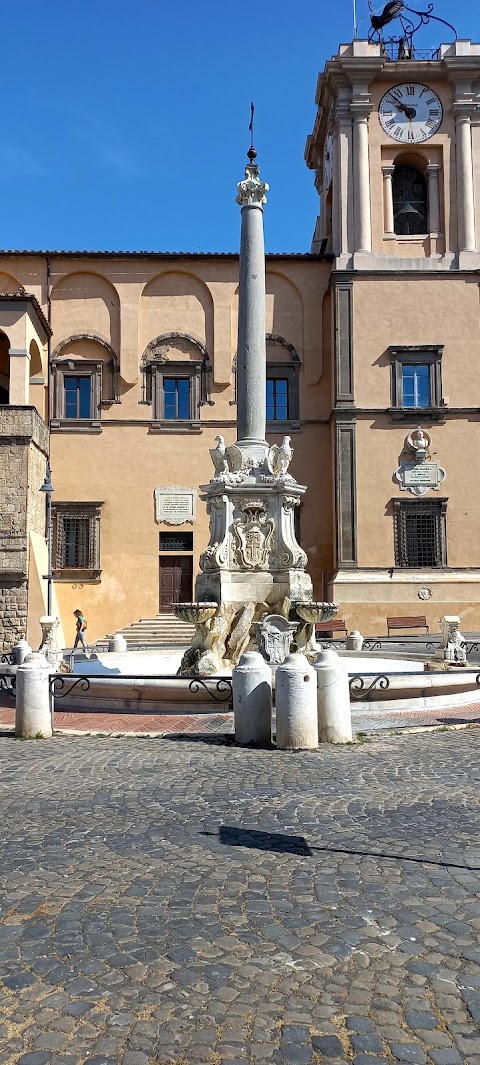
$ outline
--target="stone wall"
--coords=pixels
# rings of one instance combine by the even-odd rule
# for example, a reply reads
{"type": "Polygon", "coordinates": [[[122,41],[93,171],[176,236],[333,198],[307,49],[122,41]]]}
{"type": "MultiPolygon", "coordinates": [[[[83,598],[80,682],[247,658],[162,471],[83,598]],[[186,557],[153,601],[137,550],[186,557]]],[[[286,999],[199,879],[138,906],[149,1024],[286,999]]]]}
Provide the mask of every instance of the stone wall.
{"type": "Polygon", "coordinates": [[[6,578],[0,575],[0,653],[9,652],[18,640],[25,637],[27,624],[27,610],[28,588],[27,581],[8,582],[6,578]]]}
{"type": "Polygon", "coordinates": [[[27,623],[29,535],[31,531],[45,533],[45,497],[39,490],[44,480],[48,447],[48,431],[36,410],[31,407],[1,406],[0,411],[0,652],[8,651],[20,637],[25,636],[27,623]]]}

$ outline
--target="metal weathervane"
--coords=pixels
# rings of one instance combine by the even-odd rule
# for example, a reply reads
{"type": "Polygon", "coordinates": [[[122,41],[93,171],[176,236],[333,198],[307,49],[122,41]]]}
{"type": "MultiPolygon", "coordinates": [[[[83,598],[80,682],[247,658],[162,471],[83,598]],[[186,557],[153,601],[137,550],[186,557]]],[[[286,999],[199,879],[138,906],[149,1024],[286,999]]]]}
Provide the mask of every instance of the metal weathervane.
{"type": "Polygon", "coordinates": [[[449,22],[433,14],[434,3],[429,3],[426,10],[419,10],[411,8],[400,0],[391,0],[380,10],[374,11],[370,0],[368,0],[368,6],[371,13],[371,29],[367,40],[371,42],[398,47],[398,54],[395,58],[413,58],[414,54],[413,35],[423,26],[427,26],[431,20],[442,24],[452,30],[456,38],[456,30],[449,22]],[[383,28],[398,18],[402,29],[402,34],[385,39],[382,33],[383,28]]]}

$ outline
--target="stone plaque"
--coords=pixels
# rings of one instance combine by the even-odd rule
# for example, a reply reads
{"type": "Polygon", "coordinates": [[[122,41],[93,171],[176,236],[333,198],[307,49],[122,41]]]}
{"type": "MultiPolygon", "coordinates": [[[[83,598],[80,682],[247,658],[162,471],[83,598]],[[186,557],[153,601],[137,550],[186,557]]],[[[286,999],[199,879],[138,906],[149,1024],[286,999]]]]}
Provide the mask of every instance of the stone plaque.
{"type": "Polygon", "coordinates": [[[409,491],[413,494],[419,495],[423,494],[432,489],[436,491],[445,478],[445,470],[440,467],[438,462],[424,462],[417,463],[402,463],[399,468],[395,471],[395,478],[400,484],[401,490],[405,491],[409,491]]]}
{"type": "Polygon", "coordinates": [[[426,462],[418,465],[416,464],[411,467],[405,466],[404,471],[404,482],[406,487],[417,485],[432,487],[436,487],[438,480],[438,464],[433,462],[426,462]]]}
{"type": "Polygon", "coordinates": [[[157,524],[162,522],[173,525],[179,525],[185,523],[194,523],[196,515],[196,490],[182,487],[155,488],[155,519],[157,524]]]}

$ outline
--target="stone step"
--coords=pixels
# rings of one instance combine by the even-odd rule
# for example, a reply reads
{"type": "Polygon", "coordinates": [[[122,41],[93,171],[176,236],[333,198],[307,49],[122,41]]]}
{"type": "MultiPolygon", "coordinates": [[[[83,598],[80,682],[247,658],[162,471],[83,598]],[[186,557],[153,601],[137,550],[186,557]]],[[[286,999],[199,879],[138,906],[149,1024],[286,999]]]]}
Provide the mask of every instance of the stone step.
{"type": "MultiPolygon", "coordinates": [[[[174,645],[175,646],[187,646],[192,640],[195,630],[195,626],[181,622],[174,614],[159,614],[152,618],[143,618],[117,631],[121,633],[129,645],[144,645],[149,647],[174,645]]],[[[96,641],[95,645],[98,650],[108,649],[108,642],[112,638],[113,632],[96,641]]]]}

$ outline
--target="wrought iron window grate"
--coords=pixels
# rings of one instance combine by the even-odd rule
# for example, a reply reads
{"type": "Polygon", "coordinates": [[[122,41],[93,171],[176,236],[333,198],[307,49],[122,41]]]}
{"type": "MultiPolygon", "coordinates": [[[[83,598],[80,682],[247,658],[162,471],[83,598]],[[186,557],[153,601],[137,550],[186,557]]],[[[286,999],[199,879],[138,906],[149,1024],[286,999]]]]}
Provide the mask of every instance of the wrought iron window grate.
{"type": "Polygon", "coordinates": [[[446,565],[446,500],[420,500],[410,501],[394,500],[395,534],[395,563],[397,567],[424,568],[438,568],[446,565]]]}
{"type": "Polygon", "coordinates": [[[190,532],[174,534],[160,532],[160,550],[164,552],[180,552],[193,551],[193,533],[190,532]]]}
{"type": "Polygon", "coordinates": [[[99,530],[100,518],[100,507],[96,505],[81,504],[77,506],[56,504],[53,510],[54,541],[53,546],[53,559],[54,569],[58,571],[79,570],[94,573],[99,570],[100,540],[99,530]]]}

